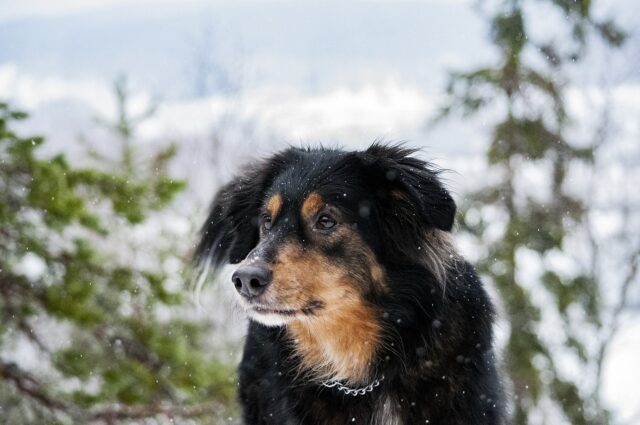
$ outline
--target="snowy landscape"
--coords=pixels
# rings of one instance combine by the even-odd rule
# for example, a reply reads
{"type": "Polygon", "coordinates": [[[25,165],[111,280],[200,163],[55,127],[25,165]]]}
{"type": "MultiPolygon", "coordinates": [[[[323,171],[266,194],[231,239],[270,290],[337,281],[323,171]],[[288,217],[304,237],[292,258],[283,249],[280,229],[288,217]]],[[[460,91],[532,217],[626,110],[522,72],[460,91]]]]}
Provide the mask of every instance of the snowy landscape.
{"type": "MultiPolygon", "coordinates": [[[[115,241],[127,239],[132,250],[143,250],[165,231],[175,236],[183,260],[196,241],[196,233],[216,189],[238,171],[241,164],[290,145],[328,145],[361,150],[376,140],[399,141],[424,149],[420,155],[447,170],[443,175],[458,204],[465,205],[468,195],[500,178],[487,164],[486,152],[499,109],[471,116],[453,116],[434,124],[434,118],[445,102],[448,72],[496,63],[498,54],[488,37],[489,30],[476,2],[463,0],[364,0],[319,2],[287,0],[200,1],[82,0],[0,0],[0,101],[27,112],[30,118],[15,125],[17,133],[46,136],[41,155],[64,153],[73,165],[84,166],[92,149],[111,159],[119,154],[119,143],[101,122],[117,120],[114,82],[125,81],[130,91],[128,113],[143,117],[136,129],[135,151],[141,158],[174,143],[178,150],[169,167],[171,175],[188,183],[169,209],[130,233],[116,234],[106,249],[127,260],[115,241]]],[[[569,82],[563,94],[572,125],[567,132],[577,146],[587,146],[604,133],[593,167],[575,165],[567,178],[567,191],[588,203],[591,234],[580,231],[566,240],[563,248],[542,259],[531,250],[518,251],[520,284],[530,291],[532,302],[541,309],[540,337],[550,347],[558,346],[564,326],[548,293],[540,290],[539,273],[546,266],[569,274],[590,261],[589,240],[601,247],[598,266],[604,283],[600,289],[604,306],[618,306],[621,282],[625,279],[633,248],[640,249],[640,94],[640,3],[632,0],[595,1],[595,15],[612,17],[629,33],[624,47],[612,51],[595,42],[584,60],[564,73],[569,82]]],[[[640,273],[634,274],[604,362],[601,395],[615,425],[640,425],[640,273]]],[[[238,361],[246,321],[234,306],[229,276],[221,276],[195,296],[187,278],[181,278],[179,262],[165,264],[176,291],[184,291],[192,298],[186,314],[211,323],[209,346],[231,364],[238,361]]],[[[42,367],[37,350],[26,340],[1,346],[0,359],[15,362],[32,371],[42,367]]],[[[544,199],[545,164],[522,164],[522,180],[518,182],[532,198],[544,199]]],[[[594,385],[575,360],[558,348],[556,366],[572,379],[588,378],[584,388],[594,385]]],[[[463,254],[474,263],[484,255],[483,246],[462,231],[456,241],[463,254]]],[[[44,273],[42,261],[34,256],[19,263],[23,274],[35,280],[44,273]]],[[[488,237],[501,234],[502,215],[481,210],[488,237]]],[[[550,410],[545,413],[543,400],[529,423],[568,423],[550,410]]],[[[497,328],[498,346],[506,346],[511,325],[502,319],[497,328]]],[[[587,325],[576,331],[595,344],[587,325]]],[[[535,30],[542,32],[554,22],[545,22],[535,30]]],[[[568,315],[580,323],[578,310],[568,315]]],[[[0,419],[5,408],[0,397],[0,419]]]]}

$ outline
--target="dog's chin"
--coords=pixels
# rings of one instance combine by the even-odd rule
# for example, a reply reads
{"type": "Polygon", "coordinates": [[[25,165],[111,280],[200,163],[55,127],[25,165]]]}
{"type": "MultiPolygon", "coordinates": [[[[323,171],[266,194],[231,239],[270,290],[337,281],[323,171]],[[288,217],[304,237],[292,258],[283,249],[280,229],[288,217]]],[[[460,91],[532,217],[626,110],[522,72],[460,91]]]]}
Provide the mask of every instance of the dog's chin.
{"type": "Polygon", "coordinates": [[[260,306],[250,306],[244,306],[249,319],[267,326],[276,327],[285,325],[295,319],[298,314],[298,311],[285,309],[272,309],[260,306]]]}
{"type": "Polygon", "coordinates": [[[311,300],[301,308],[292,308],[280,305],[274,306],[270,304],[257,302],[250,302],[240,298],[239,303],[244,310],[250,320],[271,327],[278,327],[283,326],[296,320],[306,320],[315,315],[317,311],[322,309],[323,303],[317,300],[311,300]]]}
{"type": "Polygon", "coordinates": [[[251,304],[244,302],[242,306],[244,309],[249,319],[267,326],[276,327],[282,326],[294,320],[300,313],[298,310],[288,309],[281,309],[271,308],[264,306],[251,304]]]}
{"type": "Polygon", "coordinates": [[[253,321],[270,327],[278,327],[283,326],[291,322],[294,318],[293,316],[270,312],[258,312],[252,309],[247,311],[248,318],[253,321]]]}

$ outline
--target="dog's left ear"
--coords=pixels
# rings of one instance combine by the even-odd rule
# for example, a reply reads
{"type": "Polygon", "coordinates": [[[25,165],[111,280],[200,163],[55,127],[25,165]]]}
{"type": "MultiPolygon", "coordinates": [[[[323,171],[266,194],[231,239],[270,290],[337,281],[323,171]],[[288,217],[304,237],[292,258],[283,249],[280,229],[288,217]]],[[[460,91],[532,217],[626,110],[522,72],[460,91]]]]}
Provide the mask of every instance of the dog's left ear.
{"type": "Polygon", "coordinates": [[[439,171],[426,162],[415,157],[417,150],[406,148],[400,145],[385,145],[376,143],[360,155],[368,171],[369,178],[371,178],[385,202],[394,206],[394,213],[403,215],[412,222],[418,221],[423,226],[433,227],[446,231],[450,231],[453,225],[456,211],[456,205],[453,199],[438,178],[439,171]],[[407,211],[402,212],[401,207],[407,211]]]}
{"type": "Polygon", "coordinates": [[[247,169],[243,174],[235,178],[220,189],[213,200],[208,217],[202,227],[200,240],[195,250],[194,257],[195,264],[202,264],[206,262],[214,269],[226,263],[234,264],[242,261],[257,244],[259,239],[258,217],[262,202],[266,191],[281,170],[290,152],[284,151],[247,169]]]}
{"type": "Polygon", "coordinates": [[[456,211],[456,205],[453,199],[438,178],[438,170],[426,162],[415,157],[416,150],[397,145],[385,145],[376,143],[365,151],[357,153],[367,178],[375,189],[377,197],[375,202],[385,235],[389,240],[402,241],[403,245],[413,244],[413,250],[427,230],[435,228],[444,231],[451,231],[456,211]]]}

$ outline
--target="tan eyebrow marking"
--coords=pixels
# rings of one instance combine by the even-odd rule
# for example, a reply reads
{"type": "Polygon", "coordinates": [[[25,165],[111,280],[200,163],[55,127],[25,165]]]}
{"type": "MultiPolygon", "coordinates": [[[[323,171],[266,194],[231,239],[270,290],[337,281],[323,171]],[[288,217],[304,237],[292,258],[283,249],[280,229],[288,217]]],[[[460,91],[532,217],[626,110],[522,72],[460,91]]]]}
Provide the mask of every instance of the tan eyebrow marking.
{"type": "Polygon", "coordinates": [[[272,219],[273,219],[277,216],[281,209],[282,205],[282,199],[281,195],[278,193],[274,195],[267,201],[267,203],[266,208],[272,219]]]}
{"type": "Polygon", "coordinates": [[[311,192],[307,197],[303,203],[301,209],[301,213],[304,218],[309,218],[316,214],[319,210],[325,206],[325,202],[319,194],[315,192],[311,192]]]}

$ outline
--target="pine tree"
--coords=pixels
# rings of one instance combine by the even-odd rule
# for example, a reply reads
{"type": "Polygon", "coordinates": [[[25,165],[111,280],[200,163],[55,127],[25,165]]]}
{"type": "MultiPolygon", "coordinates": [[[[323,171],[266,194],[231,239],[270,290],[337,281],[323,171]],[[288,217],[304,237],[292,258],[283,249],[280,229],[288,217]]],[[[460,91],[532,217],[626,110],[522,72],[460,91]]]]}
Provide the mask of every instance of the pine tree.
{"type": "Polygon", "coordinates": [[[120,83],[118,94],[120,114],[116,133],[121,136],[122,150],[114,164],[105,160],[96,168],[74,166],[61,154],[49,157],[40,152],[45,138],[20,136],[13,128],[28,115],[0,102],[0,416],[5,424],[54,423],[112,423],[150,418],[199,418],[200,423],[212,423],[228,412],[234,396],[232,368],[213,357],[207,339],[210,329],[204,324],[188,318],[180,284],[183,272],[167,270],[164,265],[168,259],[178,262],[181,258],[170,236],[138,249],[132,242],[133,237],[169,206],[185,184],[170,177],[166,169],[176,150],[170,146],[143,159],[133,148],[134,122],[126,112],[126,86],[120,83]]]}
{"type": "Polygon", "coordinates": [[[500,295],[506,320],[511,326],[504,354],[504,366],[511,385],[513,420],[514,424],[549,423],[560,416],[572,424],[602,424],[609,420],[587,378],[595,376],[594,353],[585,334],[596,334],[601,326],[601,305],[597,280],[587,269],[568,272],[554,267],[549,259],[560,257],[571,260],[565,251],[567,242],[581,226],[585,211],[585,203],[571,193],[567,180],[572,164],[589,164],[593,158],[592,146],[571,139],[572,122],[567,112],[566,97],[569,71],[583,60],[589,44],[597,33],[607,46],[620,47],[625,36],[611,20],[597,20],[593,15],[593,1],[553,0],[542,2],[507,0],[482,4],[487,8],[491,39],[498,52],[498,63],[466,72],[452,72],[447,89],[448,99],[442,110],[442,117],[457,113],[467,116],[481,113],[494,119],[487,155],[489,185],[468,196],[469,202],[462,209],[461,228],[473,235],[486,252],[478,266],[500,295]],[[540,265],[540,274],[524,276],[524,264],[532,258],[540,265]],[[571,376],[560,366],[567,360],[580,366],[581,376],[571,376]],[[553,341],[541,336],[550,319],[556,324],[553,341]],[[537,173],[534,181],[526,175],[533,170],[537,173]]]}

